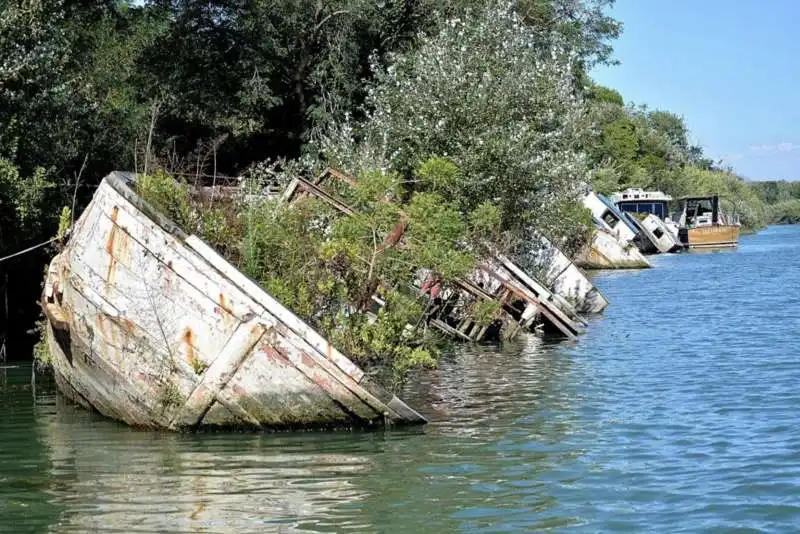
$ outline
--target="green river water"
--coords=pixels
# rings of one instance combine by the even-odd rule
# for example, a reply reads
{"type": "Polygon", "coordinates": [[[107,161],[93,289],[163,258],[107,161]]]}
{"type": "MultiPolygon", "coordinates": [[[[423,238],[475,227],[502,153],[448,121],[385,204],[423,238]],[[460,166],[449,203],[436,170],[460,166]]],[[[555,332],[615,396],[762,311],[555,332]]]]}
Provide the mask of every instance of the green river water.
{"type": "Polygon", "coordinates": [[[210,434],[188,435],[135,431],[74,407],[60,399],[42,376],[32,388],[29,366],[0,369],[0,531],[77,533],[424,532],[524,532],[551,529],[558,532],[800,532],[800,295],[800,227],[773,227],[755,236],[744,237],[737,251],[670,255],[654,258],[654,270],[596,273],[595,281],[612,303],[577,342],[548,344],[532,337],[508,346],[465,348],[434,370],[416,375],[401,396],[432,420],[425,428],[407,431],[277,434],[210,434]]]}

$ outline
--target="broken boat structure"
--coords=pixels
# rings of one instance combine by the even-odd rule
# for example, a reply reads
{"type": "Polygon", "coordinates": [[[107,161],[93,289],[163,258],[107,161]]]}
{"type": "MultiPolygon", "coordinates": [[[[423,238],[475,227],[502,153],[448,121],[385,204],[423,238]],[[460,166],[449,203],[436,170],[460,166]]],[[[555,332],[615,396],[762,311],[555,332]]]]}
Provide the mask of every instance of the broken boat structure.
{"type": "Polygon", "coordinates": [[[637,226],[608,199],[600,194],[588,189],[583,198],[583,205],[591,211],[595,226],[595,231],[591,241],[579,255],[576,261],[582,267],[588,269],[626,269],[647,268],[651,266],[640,250],[648,246],[643,239],[637,226]]]}
{"type": "Polygon", "coordinates": [[[57,386],[62,394],[85,407],[132,426],[175,430],[211,427],[268,429],[425,423],[425,419],[399,399],[372,382],[363,371],[325,339],[193,234],[189,236],[140,198],[134,191],[134,174],[114,172],[103,180],[88,207],[76,222],[64,250],[50,262],[41,303],[46,316],[46,337],[57,386]]]}
{"type": "Polygon", "coordinates": [[[528,244],[529,249],[526,254],[534,265],[541,279],[549,290],[572,304],[575,310],[581,314],[594,314],[602,312],[609,304],[608,300],[590,280],[582,269],[547,238],[539,232],[534,232],[528,244]]]}
{"type": "Polygon", "coordinates": [[[613,194],[610,199],[622,213],[626,214],[639,226],[641,231],[660,253],[674,252],[684,247],[679,238],[679,225],[669,216],[669,203],[673,198],[660,191],[646,191],[640,188],[629,188],[623,191],[613,194]]]}
{"type": "MultiPolygon", "coordinates": [[[[528,275],[525,271],[508,258],[500,255],[479,264],[475,272],[466,278],[457,280],[452,287],[444,287],[436,280],[424,279],[417,289],[422,293],[427,293],[434,303],[428,319],[428,323],[454,338],[473,341],[483,341],[503,328],[506,337],[514,337],[519,331],[529,331],[539,334],[549,334],[570,339],[574,339],[585,330],[585,323],[573,305],[566,299],[554,293],[528,275]],[[499,302],[502,313],[495,325],[477,324],[466,312],[471,302],[493,300],[499,302]]],[[[282,196],[282,201],[291,202],[303,196],[313,196],[327,203],[345,215],[352,215],[355,211],[326,188],[327,181],[335,181],[351,187],[357,183],[354,178],[335,169],[327,168],[312,181],[298,176],[293,179],[282,196]]],[[[396,243],[401,243],[404,225],[399,223],[393,238],[396,243]]],[[[375,296],[373,301],[380,302],[375,296]]]]}

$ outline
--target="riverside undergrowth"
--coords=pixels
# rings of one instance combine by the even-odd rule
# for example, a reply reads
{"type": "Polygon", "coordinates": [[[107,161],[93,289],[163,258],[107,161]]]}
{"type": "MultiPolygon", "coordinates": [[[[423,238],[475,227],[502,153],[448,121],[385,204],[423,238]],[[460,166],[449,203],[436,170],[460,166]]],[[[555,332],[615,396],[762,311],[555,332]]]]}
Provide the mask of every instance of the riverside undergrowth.
{"type": "MultiPolygon", "coordinates": [[[[425,319],[430,300],[418,290],[421,272],[443,283],[468,275],[483,251],[477,243],[488,242],[499,225],[499,211],[488,202],[465,214],[438,193],[422,190],[408,193],[397,174],[374,169],[359,173],[355,187],[339,188],[337,195],[354,210],[354,215],[345,215],[317,198],[303,196],[290,203],[263,195],[263,183],[257,175],[248,176],[232,197],[212,199],[163,171],[138,178],[138,193],[186,231],[198,235],[293,312],[324,334],[335,346],[391,387],[400,384],[410,368],[435,365],[447,343],[438,332],[430,329],[425,319]]],[[[417,168],[414,179],[431,189],[434,184],[454,180],[459,171],[453,163],[443,158],[431,158],[417,168]]],[[[473,310],[477,322],[491,322],[500,310],[482,308],[473,310]]]]}

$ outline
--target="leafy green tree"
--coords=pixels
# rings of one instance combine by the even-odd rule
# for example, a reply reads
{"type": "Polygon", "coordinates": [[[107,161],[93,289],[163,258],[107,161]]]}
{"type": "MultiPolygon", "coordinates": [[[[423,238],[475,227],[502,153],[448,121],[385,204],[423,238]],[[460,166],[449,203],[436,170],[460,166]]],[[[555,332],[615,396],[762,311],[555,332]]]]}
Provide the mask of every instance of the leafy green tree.
{"type": "Polygon", "coordinates": [[[584,119],[584,107],[574,88],[569,52],[559,46],[542,47],[542,38],[513,11],[509,12],[503,2],[491,2],[488,7],[468,12],[464,17],[442,21],[438,32],[421,38],[416,48],[406,53],[392,55],[389,68],[375,64],[375,80],[366,99],[367,120],[353,125],[347,124],[322,134],[317,145],[330,163],[355,171],[377,161],[412,181],[414,168],[430,157],[445,155],[459,168],[459,177],[445,184],[432,184],[432,190],[452,200],[463,213],[469,213],[487,200],[499,209],[500,228],[522,240],[532,226],[560,237],[574,233],[568,222],[554,217],[555,206],[565,199],[574,203],[577,194],[576,181],[587,175],[585,160],[578,147],[584,119]]]}

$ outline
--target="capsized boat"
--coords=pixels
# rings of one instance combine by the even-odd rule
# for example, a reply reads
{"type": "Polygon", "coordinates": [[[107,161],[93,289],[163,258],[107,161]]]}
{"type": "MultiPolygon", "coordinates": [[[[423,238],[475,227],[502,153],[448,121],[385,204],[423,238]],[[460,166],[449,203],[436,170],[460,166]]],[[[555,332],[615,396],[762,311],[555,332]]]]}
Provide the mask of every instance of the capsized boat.
{"type": "Polygon", "coordinates": [[[570,302],[578,313],[591,314],[602,312],[609,304],[607,299],[580,268],[550,240],[538,231],[533,231],[523,253],[526,263],[533,266],[538,276],[551,291],[570,302]]]}
{"type": "Polygon", "coordinates": [[[314,330],[198,238],[185,233],[139,197],[133,189],[134,174],[114,172],[103,180],[88,207],[77,221],[64,250],[53,259],[47,273],[41,304],[47,317],[46,332],[56,383],[61,393],[83,406],[133,426],[176,430],[203,427],[239,427],[261,429],[370,426],[425,423],[424,418],[391,393],[374,383],[362,370],[314,330]]]}
{"type": "Polygon", "coordinates": [[[741,225],[738,217],[722,213],[719,195],[701,196],[685,197],[681,199],[681,212],[678,218],[680,240],[688,249],[737,247],[741,225]]]}
{"type": "MultiPolygon", "coordinates": [[[[660,191],[646,191],[640,188],[629,188],[623,191],[612,194],[610,199],[622,213],[627,213],[641,221],[645,221],[644,214],[654,215],[656,219],[648,218],[648,222],[644,224],[651,232],[656,233],[656,220],[660,221],[659,227],[669,232],[674,239],[665,240],[663,245],[666,246],[666,241],[675,241],[679,248],[683,246],[679,239],[679,228],[676,222],[672,220],[669,214],[669,203],[673,200],[671,196],[667,195],[660,191]]],[[[654,243],[660,251],[664,248],[654,243]]],[[[662,238],[656,237],[657,241],[662,238]]]]}
{"type": "Polygon", "coordinates": [[[637,236],[638,230],[608,198],[601,194],[590,190],[585,195],[583,199],[583,205],[590,210],[597,226],[616,236],[620,242],[624,244],[631,243],[637,236]]]}
{"type": "Polygon", "coordinates": [[[664,222],[654,214],[641,212],[636,214],[624,211],[624,215],[632,221],[639,229],[637,244],[642,252],[646,254],[674,252],[682,247],[677,238],[677,234],[673,233],[664,222]]]}
{"type": "Polygon", "coordinates": [[[582,267],[588,269],[629,269],[648,268],[652,266],[634,244],[621,242],[614,233],[607,230],[603,226],[598,226],[595,231],[591,242],[581,253],[575,261],[582,267]]]}
{"type": "Polygon", "coordinates": [[[637,229],[637,233],[632,242],[644,254],[653,254],[658,252],[658,248],[655,243],[653,237],[642,225],[640,220],[638,218],[627,212],[621,212],[623,217],[629,224],[637,229]]]}

